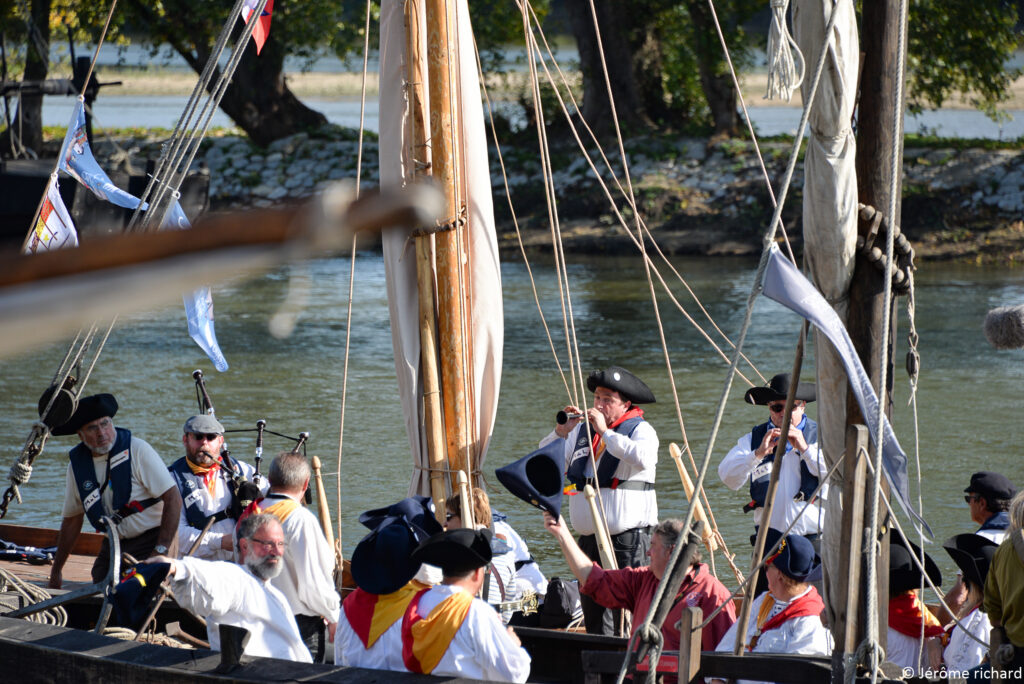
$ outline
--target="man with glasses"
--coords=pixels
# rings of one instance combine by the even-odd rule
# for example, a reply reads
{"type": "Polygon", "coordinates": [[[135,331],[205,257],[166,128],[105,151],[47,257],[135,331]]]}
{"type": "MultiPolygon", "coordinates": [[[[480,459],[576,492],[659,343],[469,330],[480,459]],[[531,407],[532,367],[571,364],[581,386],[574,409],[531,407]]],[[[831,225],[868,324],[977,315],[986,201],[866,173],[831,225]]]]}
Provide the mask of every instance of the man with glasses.
{"type": "Polygon", "coordinates": [[[999,473],[988,471],[983,471],[972,474],[968,487],[964,489],[965,502],[969,505],[971,520],[981,526],[975,533],[999,544],[1006,537],[1010,522],[1008,510],[1010,502],[1016,494],[1017,489],[1007,477],[999,473]]]}
{"type": "MultiPolygon", "coordinates": [[[[651,531],[659,520],[655,485],[655,470],[658,458],[659,441],[656,431],[643,417],[643,410],[636,405],[656,402],[653,393],[644,382],[624,368],[612,366],[605,370],[591,373],[586,385],[594,395],[594,406],[584,411],[575,406],[565,406],[567,420],[541,441],[541,448],[557,439],[564,440],[565,461],[568,466],[565,478],[576,488],[570,499],[569,516],[572,527],[579,535],[579,546],[589,559],[599,561],[600,557],[595,536],[596,528],[588,503],[582,493],[587,483],[600,488],[600,499],[619,568],[644,566],[651,543],[651,531]],[[596,464],[596,475],[591,464],[591,453],[596,464]]],[[[620,622],[618,610],[607,610],[585,595],[581,599],[587,633],[614,635],[620,622]]]]}
{"type": "Polygon", "coordinates": [[[219,625],[231,625],[249,630],[250,638],[244,649],[244,655],[277,658],[311,663],[310,654],[303,643],[287,599],[270,581],[282,572],[287,544],[281,525],[275,516],[267,514],[252,514],[243,519],[238,528],[238,554],[240,564],[221,561],[208,561],[191,557],[176,559],[157,557],[149,559],[147,563],[170,563],[168,578],[177,604],[206,620],[209,644],[212,650],[221,650],[219,625]]]}
{"type": "MultiPolygon", "coordinates": [[[[181,501],[163,462],[152,447],[123,428],[116,428],[112,420],[118,409],[117,401],[112,394],[97,394],[80,399],[74,412],[67,422],[52,429],[54,435],[77,435],[80,441],[69,453],[63,514],[49,586],[61,589],[63,567],[81,531],[84,517],[101,533],[104,527],[103,516],[109,517],[116,523],[121,551],[142,559],[153,553],[168,554],[176,545],[176,534],[181,501]]],[[[110,562],[109,542],[105,536],[101,549],[92,568],[92,581],[99,582],[106,578],[110,562]]]]}
{"type": "MultiPolygon", "coordinates": [[[[786,448],[783,456],[777,491],[774,501],[765,552],[794,524],[788,533],[804,536],[818,549],[823,520],[817,498],[826,498],[828,485],[823,485],[816,498],[814,493],[827,474],[827,468],[819,449],[816,422],[805,415],[806,404],[816,399],[816,384],[799,381],[795,393],[786,448]]],[[[749,487],[750,501],[742,507],[744,512],[754,511],[755,533],[763,522],[763,508],[775,457],[776,447],[780,438],[786,398],[790,388],[790,373],[775,375],[767,386],[752,388],[745,393],[746,403],[769,406],[769,420],[755,427],[738,441],[721,462],[718,470],[721,480],[731,489],[738,490],[745,485],[749,487]]],[[[763,573],[759,586],[765,581],[763,573]]]]}
{"type": "Polygon", "coordinates": [[[334,584],[335,552],[328,544],[317,518],[302,502],[311,478],[311,467],[305,456],[299,453],[281,452],[271,462],[269,473],[270,491],[260,504],[264,513],[274,515],[281,523],[288,546],[284,555],[282,572],[271,581],[286,597],[306,646],[309,650],[314,662],[325,662],[326,644],[333,643],[340,612],[340,598],[334,584]]]}
{"type": "MultiPolygon", "coordinates": [[[[234,547],[233,535],[235,524],[242,512],[238,488],[244,485],[251,489],[255,471],[253,467],[229,456],[224,448],[224,427],[214,416],[203,414],[190,417],[184,424],[182,441],[185,449],[185,456],[175,461],[168,469],[176,484],[183,503],[178,525],[179,551],[184,555],[199,537],[211,515],[215,520],[195,551],[194,556],[211,560],[232,560],[234,547]]],[[[259,493],[266,491],[267,485],[264,479],[259,493]]],[[[246,498],[252,498],[256,492],[251,492],[246,498]]]]}

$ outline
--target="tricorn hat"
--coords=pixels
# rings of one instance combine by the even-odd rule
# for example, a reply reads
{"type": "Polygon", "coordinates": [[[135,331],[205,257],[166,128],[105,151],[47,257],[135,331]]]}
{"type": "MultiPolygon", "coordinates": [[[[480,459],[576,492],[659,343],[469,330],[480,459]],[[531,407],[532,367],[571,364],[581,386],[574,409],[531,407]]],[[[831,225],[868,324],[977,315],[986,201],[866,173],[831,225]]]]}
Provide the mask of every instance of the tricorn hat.
{"type": "Polygon", "coordinates": [[[491,539],[492,535],[489,529],[474,530],[466,528],[460,528],[436,534],[423,543],[411,554],[415,561],[440,567],[446,576],[457,576],[487,565],[492,559],[491,539]]]}
{"type": "Polygon", "coordinates": [[[362,513],[358,519],[360,523],[372,530],[376,529],[391,518],[401,518],[412,525],[417,535],[417,544],[433,535],[443,531],[443,526],[437,521],[433,504],[429,497],[416,495],[382,508],[374,509],[362,513]]]}
{"type": "MultiPolygon", "coordinates": [[[[745,394],[745,401],[751,404],[766,405],[773,401],[784,401],[789,391],[791,374],[787,373],[783,373],[773,376],[766,386],[750,388],[745,394]]],[[[795,394],[795,399],[807,402],[816,401],[816,384],[799,380],[795,394]]]]}
{"type": "Polygon", "coordinates": [[[100,418],[115,416],[118,409],[118,403],[113,395],[104,393],[79,398],[77,408],[66,422],[51,430],[53,435],[59,436],[75,434],[84,425],[100,418]]]}
{"type": "Polygon", "coordinates": [[[958,534],[945,541],[943,546],[963,573],[964,577],[977,587],[983,589],[992,558],[998,546],[995,542],[979,534],[958,534]]]}
{"type": "Polygon", "coordinates": [[[1016,488],[1008,478],[1002,474],[990,471],[981,471],[972,474],[968,488],[963,489],[965,493],[975,493],[994,500],[1008,500],[1013,498],[1017,492],[1016,488]]]}
{"type": "Polygon", "coordinates": [[[791,534],[785,538],[778,553],[772,558],[771,563],[775,568],[790,578],[799,582],[814,581],[820,577],[820,563],[817,558],[813,545],[810,541],[801,535],[791,534]]]}
{"type": "Polygon", "coordinates": [[[542,510],[550,513],[557,518],[560,514],[564,481],[564,446],[560,440],[556,440],[515,461],[496,470],[496,477],[513,495],[542,510]]]}
{"type": "Polygon", "coordinates": [[[594,392],[600,386],[617,392],[625,399],[634,404],[654,403],[656,401],[652,391],[644,382],[626,369],[616,366],[611,366],[605,370],[592,372],[587,379],[587,387],[590,392],[594,392]]]}
{"type": "Polygon", "coordinates": [[[156,596],[161,584],[167,576],[172,566],[168,563],[143,564],[139,563],[117,586],[112,600],[118,620],[122,626],[138,628],[152,607],[152,601],[156,596]]]}
{"type": "Polygon", "coordinates": [[[420,562],[412,560],[412,554],[420,542],[412,525],[400,517],[394,517],[389,519],[361,540],[354,549],[351,561],[351,572],[354,580],[359,588],[373,594],[388,594],[398,590],[412,579],[420,568],[420,562]]]}
{"type": "MultiPolygon", "coordinates": [[[[889,595],[893,597],[906,591],[920,587],[922,578],[921,572],[918,566],[922,553],[920,547],[912,542],[908,542],[909,548],[905,545],[902,536],[895,532],[890,532],[890,550],[889,595]]],[[[942,581],[941,573],[936,563],[928,554],[924,554],[924,566],[927,576],[935,586],[940,586],[942,581]]]]}

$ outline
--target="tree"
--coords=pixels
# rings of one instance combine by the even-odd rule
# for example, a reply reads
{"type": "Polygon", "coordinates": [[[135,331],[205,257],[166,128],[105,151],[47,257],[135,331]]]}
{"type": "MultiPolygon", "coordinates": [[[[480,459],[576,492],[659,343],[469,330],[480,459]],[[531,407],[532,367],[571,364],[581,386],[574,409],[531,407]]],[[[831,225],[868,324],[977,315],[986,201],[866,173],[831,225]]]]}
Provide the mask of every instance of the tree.
{"type": "MultiPolygon", "coordinates": [[[[20,16],[14,2],[0,3],[0,19],[5,27],[5,43],[7,38],[25,40],[23,80],[42,80],[47,78],[49,66],[49,53],[50,31],[49,17],[51,8],[50,0],[32,0],[28,6],[29,16],[20,16]]],[[[26,95],[19,97],[10,127],[0,135],[0,150],[6,155],[16,157],[22,154],[38,155],[42,149],[42,95],[26,95]]]]}

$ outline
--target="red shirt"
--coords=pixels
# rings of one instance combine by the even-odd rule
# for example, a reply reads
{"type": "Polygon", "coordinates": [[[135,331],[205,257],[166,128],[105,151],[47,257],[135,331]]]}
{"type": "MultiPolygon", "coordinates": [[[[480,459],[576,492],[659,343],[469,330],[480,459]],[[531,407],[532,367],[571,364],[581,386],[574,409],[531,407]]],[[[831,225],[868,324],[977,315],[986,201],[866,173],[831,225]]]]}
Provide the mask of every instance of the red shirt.
{"type": "MultiPolygon", "coordinates": [[[[662,627],[664,650],[678,651],[680,641],[680,634],[677,625],[684,607],[688,605],[702,608],[705,619],[723,602],[727,605],[702,631],[702,651],[713,651],[725,633],[736,620],[736,615],[730,592],[717,578],[710,574],[706,564],[697,564],[691,568],[684,581],[679,594],[662,627]]],[[[648,567],[605,570],[595,563],[581,591],[590,596],[599,604],[607,608],[628,609],[633,613],[633,632],[643,623],[660,582],[648,567]]]]}

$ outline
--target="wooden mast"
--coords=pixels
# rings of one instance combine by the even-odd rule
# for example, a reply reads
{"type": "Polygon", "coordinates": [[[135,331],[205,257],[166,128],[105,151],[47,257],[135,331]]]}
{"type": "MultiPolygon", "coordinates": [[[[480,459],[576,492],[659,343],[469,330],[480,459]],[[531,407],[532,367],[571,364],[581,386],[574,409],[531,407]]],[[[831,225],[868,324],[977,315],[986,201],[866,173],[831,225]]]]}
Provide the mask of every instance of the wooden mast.
{"type": "MultiPolygon", "coordinates": [[[[890,202],[891,168],[893,146],[892,125],[897,112],[893,95],[898,76],[897,49],[901,24],[897,4],[881,0],[863,0],[863,25],[870,28],[861,32],[863,61],[859,104],[856,166],[859,202],[885,211],[890,202]]],[[[889,330],[882,330],[885,310],[884,291],[884,275],[859,252],[849,292],[848,330],[869,378],[875,381],[881,376],[885,385],[885,413],[891,417],[893,376],[893,346],[896,330],[896,316],[890,316],[891,324],[889,330]],[[888,363],[882,374],[879,368],[879,353],[882,344],[888,345],[888,363]]],[[[888,605],[889,550],[883,543],[878,559],[875,591],[878,598],[879,642],[885,648],[888,605]]],[[[867,493],[857,491],[870,481],[862,464],[848,458],[847,485],[844,489],[844,504],[869,503],[867,493]]],[[[850,617],[850,624],[856,624],[856,635],[844,635],[846,646],[862,643],[865,627],[866,594],[856,600],[857,618],[850,617]]],[[[853,425],[866,423],[852,394],[848,394],[847,423],[853,425]]],[[[901,178],[895,178],[896,216],[900,214],[901,178]]],[[[852,538],[863,539],[862,529],[843,529],[852,538]]],[[[897,169],[902,169],[902,143],[896,146],[897,169]]],[[[859,235],[864,236],[868,228],[862,220],[858,227],[859,235]]],[[[858,581],[847,587],[852,592],[858,591],[862,582],[858,581]]],[[[884,479],[882,496],[889,496],[884,479]]],[[[878,519],[884,520],[884,508],[878,519]]],[[[849,520],[860,519],[855,513],[849,520]]],[[[869,516],[865,509],[863,519],[869,516]]]]}

